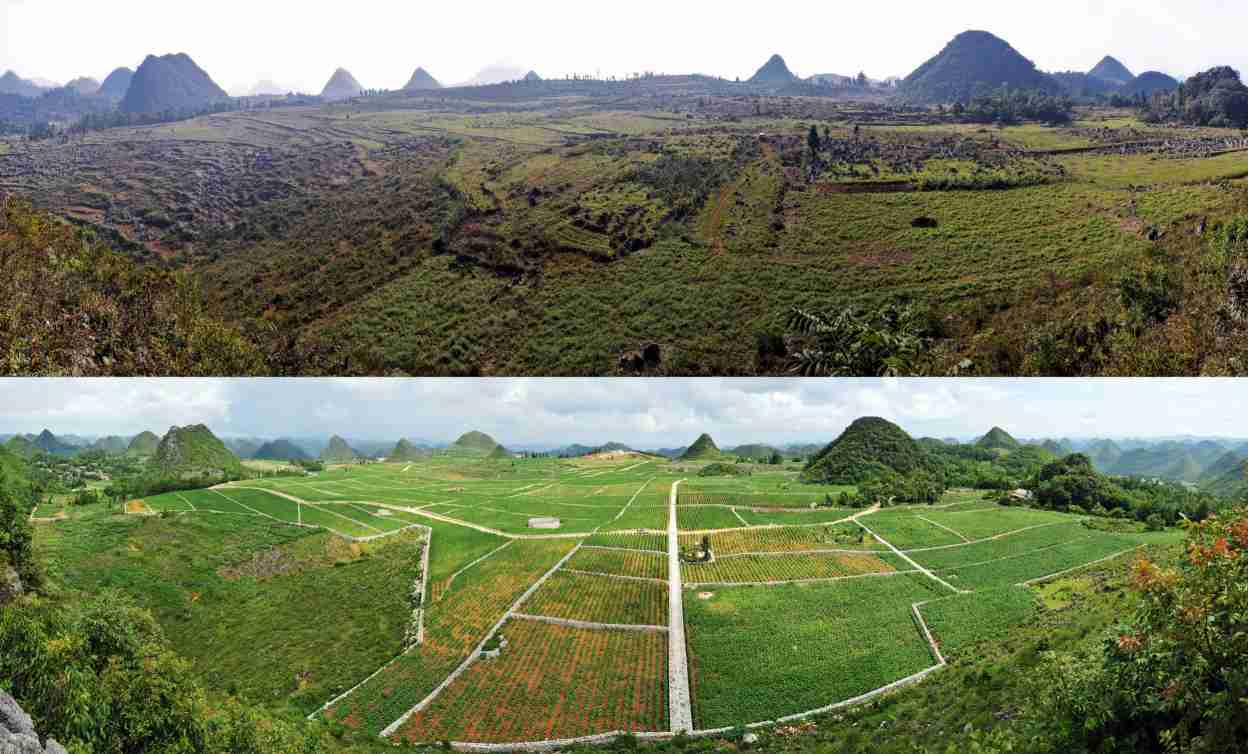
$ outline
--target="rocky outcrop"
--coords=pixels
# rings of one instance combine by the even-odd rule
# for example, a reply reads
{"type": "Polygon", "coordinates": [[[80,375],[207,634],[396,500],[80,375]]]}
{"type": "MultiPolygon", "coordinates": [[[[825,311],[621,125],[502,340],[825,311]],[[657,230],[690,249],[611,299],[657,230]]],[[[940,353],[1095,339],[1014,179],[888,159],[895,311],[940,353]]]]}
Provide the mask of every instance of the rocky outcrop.
{"type": "Polygon", "coordinates": [[[23,585],[20,577],[16,570],[10,565],[0,560],[0,607],[12,601],[22,594],[23,590],[23,585]]]}
{"type": "Polygon", "coordinates": [[[67,754],[66,749],[53,739],[47,739],[46,745],[42,744],[31,719],[10,695],[0,690],[0,754],[67,754]]]}

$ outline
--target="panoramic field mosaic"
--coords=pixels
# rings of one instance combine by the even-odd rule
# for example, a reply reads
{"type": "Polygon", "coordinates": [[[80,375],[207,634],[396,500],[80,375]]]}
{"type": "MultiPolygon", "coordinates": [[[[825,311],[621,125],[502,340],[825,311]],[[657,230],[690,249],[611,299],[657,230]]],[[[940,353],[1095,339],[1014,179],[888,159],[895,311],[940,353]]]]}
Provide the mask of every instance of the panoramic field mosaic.
{"type": "Polygon", "coordinates": [[[119,586],[145,596],[177,645],[237,690],[289,705],[301,714],[403,742],[517,743],[618,735],[708,731],[792,718],[869,698],[937,671],[986,633],[1026,621],[1038,598],[1030,585],[1176,537],[1175,533],[1103,532],[1076,515],[999,505],[981,492],[952,490],[933,506],[837,508],[829,488],[801,485],[783,468],[723,479],[698,477],[700,465],[636,455],[609,459],[471,459],[434,456],[409,463],[351,465],[300,476],[258,479],[144,498],[127,506],[128,514],[48,529],[42,546],[57,556],[59,578],[84,589],[119,586]]]}

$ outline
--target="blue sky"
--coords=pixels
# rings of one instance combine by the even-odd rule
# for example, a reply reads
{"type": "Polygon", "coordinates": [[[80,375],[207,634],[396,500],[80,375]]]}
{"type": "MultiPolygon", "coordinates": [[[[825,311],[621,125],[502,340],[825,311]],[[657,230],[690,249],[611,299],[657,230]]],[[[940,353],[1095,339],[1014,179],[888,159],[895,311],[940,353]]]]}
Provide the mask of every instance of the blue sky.
{"type": "Polygon", "coordinates": [[[448,442],[469,429],[485,430],[505,444],[531,446],[619,441],[646,448],[686,446],[705,430],[724,447],[752,441],[779,444],[829,441],[860,416],[881,416],[897,422],[915,436],[974,438],[997,424],[1019,437],[1248,437],[1248,383],[1234,380],[799,380],[795,379],[617,380],[590,379],[404,380],[112,380],[0,379],[0,433],[51,431],[81,435],[130,434],[149,429],[160,434],[175,424],[205,423],[220,435],[265,437],[342,435],[361,439],[392,440],[401,437],[448,442]]]}
{"type": "Polygon", "coordinates": [[[466,3],[394,2],[390,0],[356,0],[347,5],[289,0],[224,0],[195,4],[159,0],[0,0],[0,67],[61,82],[83,75],[101,78],[118,65],[137,66],[148,53],[188,52],[227,90],[269,78],[284,86],[318,92],[337,65],[348,67],[366,87],[400,88],[419,64],[445,83],[463,82],[488,64],[506,62],[553,77],[571,72],[619,74],[643,71],[749,77],[773,52],[783,54],[798,75],[865,72],[877,78],[906,75],[961,31],[980,28],[1001,35],[1045,70],[1089,70],[1105,54],[1115,54],[1137,73],[1151,69],[1186,75],[1219,64],[1248,65],[1242,34],[1248,23],[1248,5],[1231,0],[1051,0],[1039,6],[993,0],[793,3],[777,7],[736,0],[631,0],[627,3],[588,3],[577,0],[533,0],[523,3],[482,0],[466,3]]]}

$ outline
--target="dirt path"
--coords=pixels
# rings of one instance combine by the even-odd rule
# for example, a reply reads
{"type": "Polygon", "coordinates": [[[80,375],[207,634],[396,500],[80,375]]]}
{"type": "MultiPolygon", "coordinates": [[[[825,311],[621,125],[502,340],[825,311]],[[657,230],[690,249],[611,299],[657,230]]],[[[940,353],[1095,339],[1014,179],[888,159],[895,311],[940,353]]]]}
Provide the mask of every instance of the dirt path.
{"type": "Polygon", "coordinates": [[[669,589],[669,711],[672,733],[689,732],[694,731],[684,622],[679,551],[679,534],[677,522],[677,503],[678,487],[683,480],[672,484],[669,501],[668,546],[669,589]]]}

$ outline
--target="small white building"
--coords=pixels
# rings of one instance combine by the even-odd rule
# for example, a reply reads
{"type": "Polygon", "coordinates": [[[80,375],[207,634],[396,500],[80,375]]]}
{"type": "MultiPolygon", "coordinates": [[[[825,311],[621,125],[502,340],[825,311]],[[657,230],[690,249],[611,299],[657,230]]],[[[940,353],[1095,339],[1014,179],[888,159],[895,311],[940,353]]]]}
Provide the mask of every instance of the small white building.
{"type": "Polygon", "coordinates": [[[529,528],[534,529],[557,529],[561,528],[561,522],[560,518],[546,517],[529,518],[529,528]]]}
{"type": "Polygon", "coordinates": [[[1025,502],[1030,501],[1033,497],[1033,493],[1025,489],[1019,489],[1012,491],[1009,496],[1012,499],[1025,502]]]}

